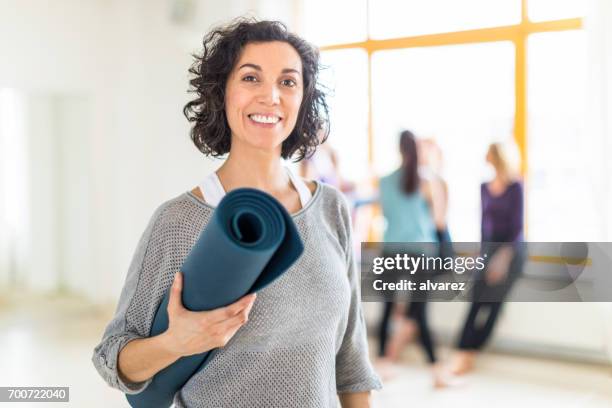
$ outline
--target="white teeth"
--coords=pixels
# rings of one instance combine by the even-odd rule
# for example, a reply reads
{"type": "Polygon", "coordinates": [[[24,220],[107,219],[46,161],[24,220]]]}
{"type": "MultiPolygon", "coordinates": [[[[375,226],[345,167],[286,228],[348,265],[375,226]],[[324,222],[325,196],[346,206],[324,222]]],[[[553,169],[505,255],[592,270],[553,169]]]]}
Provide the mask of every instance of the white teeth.
{"type": "Polygon", "coordinates": [[[273,124],[279,122],[280,118],[276,116],[267,116],[254,114],[249,116],[250,118],[256,122],[261,123],[273,124]]]}

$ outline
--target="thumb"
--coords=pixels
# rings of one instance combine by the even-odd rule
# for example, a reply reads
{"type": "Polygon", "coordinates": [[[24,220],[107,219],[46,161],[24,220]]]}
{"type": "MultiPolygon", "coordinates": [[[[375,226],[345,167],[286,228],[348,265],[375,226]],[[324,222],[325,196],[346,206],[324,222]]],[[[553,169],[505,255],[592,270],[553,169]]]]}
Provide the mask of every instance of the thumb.
{"type": "Polygon", "coordinates": [[[170,292],[167,311],[168,310],[169,314],[179,311],[183,309],[182,300],[182,273],[180,272],[176,272],[173,283],[170,289],[170,292]]]}

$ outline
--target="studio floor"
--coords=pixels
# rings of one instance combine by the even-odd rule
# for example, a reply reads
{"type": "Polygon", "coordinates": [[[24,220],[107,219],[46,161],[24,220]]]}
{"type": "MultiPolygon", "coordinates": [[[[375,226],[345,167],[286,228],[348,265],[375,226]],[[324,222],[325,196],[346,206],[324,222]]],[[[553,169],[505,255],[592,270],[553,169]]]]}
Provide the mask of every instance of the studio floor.
{"type": "MultiPolygon", "coordinates": [[[[12,295],[0,295],[0,386],[70,386],[70,403],[35,403],[33,407],[57,407],[61,406],[98,408],[126,407],[127,403],[121,393],[106,386],[90,362],[91,353],[113,311],[96,309],[75,297],[12,295]]],[[[433,390],[429,372],[421,360],[418,351],[413,349],[407,350],[400,365],[396,369],[393,378],[386,380],[384,390],[374,394],[374,407],[394,408],[417,407],[516,407],[597,408],[612,407],[612,367],[489,353],[485,353],[479,361],[478,370],[465,378],[462,384],[440,390],[433,390]]],[[[2,407],[25,408],[25,403],[2,403],[2,407]]],[[[448,354],[448,350],[442,350],[442,355],[448,354]]]]}

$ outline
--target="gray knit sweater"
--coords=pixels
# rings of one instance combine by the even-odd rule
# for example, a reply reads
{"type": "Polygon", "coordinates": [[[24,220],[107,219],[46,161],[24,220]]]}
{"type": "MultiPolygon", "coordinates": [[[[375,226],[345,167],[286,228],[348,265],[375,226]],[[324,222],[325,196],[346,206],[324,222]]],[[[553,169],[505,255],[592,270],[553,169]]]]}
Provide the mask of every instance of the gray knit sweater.
{"type": "MultiPolygon", "coordinates": [[[[286,273],[271,285],[259,292],[248,321],[223,348],[216,353],[204,370],[193,376],[174,397],[175,407],[285,407],[290,408],[337,407],[337,393],[368,391],[381,388],[381,382],[369,363],[365,324],[360,303],[358,273],[353,256],[349,210],[340,192],[326,184],[318,183],[312,198],[293,218],[305,246],[305,252],[286,273]]],[[[101,343],[95,347],[92,360],[99,373],[109,385],[126,393],[137,393],[145,389],[149,382],[131,384],[123,382],[117,372],[118,353],[130,340],[148,336],[155,311],[181,265],[213,213],[214,208],[189,192],[163,203],[155,212],[139,243],[127,275],[114,318],[106,328],[101,343]]]]}

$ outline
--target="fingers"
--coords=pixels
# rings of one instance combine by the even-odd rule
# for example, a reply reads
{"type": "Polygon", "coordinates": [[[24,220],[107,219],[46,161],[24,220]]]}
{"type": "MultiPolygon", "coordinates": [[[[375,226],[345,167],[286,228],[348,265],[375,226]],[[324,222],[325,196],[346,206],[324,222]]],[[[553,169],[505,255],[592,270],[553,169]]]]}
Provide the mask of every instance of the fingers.
{"type": "Polygon", "coordinates": [[[252,305],[256,297],[256,294],[250,294],[227,306],[223,307],[207,312],[206,318],[212,323],[216,323],[233,317],[239,313],[244,309],[252,305]]]}
{"type": "Polygon", "coordinates": [[[178,271],[175,275],[173,283],[171,287],[170,292],[167,309],[169,314],[173,314],[182,310],[183,309],[181,292],[182,294],[182,273],[178,271]]]}
{"type": "Polygon", "coordinates": [[[221,321],[215,324],[215,328],[222,332],[228,331],[232,328],[241,326],[248,321],[248,315],[250,311],[250,308],[244,308],[237,314],[231,318],[221,321]]]}
{"type": "Polygon", "coordinates": [[[224,347],[235,334],[248,320],[248,316],[251,310],[253,303],[244,308],[237,314],[230,318],[219,322],[212,327],[211,330],[214,334],[215,340],[217,347],[224,347]]]}

